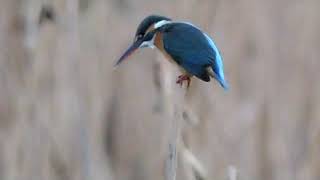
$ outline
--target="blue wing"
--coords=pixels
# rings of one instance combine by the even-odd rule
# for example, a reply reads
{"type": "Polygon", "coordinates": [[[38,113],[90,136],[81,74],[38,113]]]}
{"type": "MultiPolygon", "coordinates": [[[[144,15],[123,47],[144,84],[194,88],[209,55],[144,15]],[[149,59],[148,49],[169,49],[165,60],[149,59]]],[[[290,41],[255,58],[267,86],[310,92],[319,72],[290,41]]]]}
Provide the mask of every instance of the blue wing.
{"type": "Polygon", "coordinates": [[[223,66],[222,59],[220,54],[217,48],[209,36],[205,34],[193,25],[186,23],[172,23],[165,26],[163,33],[163,39],[164,47],[168,54],[170,54],[175,61],[180,65],[188,72],[205,81],[210,81],[209,75],[205,68],[212,67],[215,77],[223,87],[228,86],[224,79],[223,66]]]}
{"type": "Polygon", "coordinates": [[[164,48],[169,55],[171,55],[174,60],[188,72],[205,81],[209,81],[210,79],[208,74],[205,69],[213,63],[214,57],[211,49],[209,49],[208,43],[205,37],[201,31],[194,27],[190,25],[183,23],[171,23],[173,24],[168,24],[166,28],[163,33],[163,40],[164,48]]]}
{"type": "Polygon", "coordinates": [[[216,46],[212,39],[206,34],[204,34],[206,37],[210,45],[213,49],[215,52],[215,60],[213,65],[212,66],[213,72],[215,73],[214,75],[215,79],[219,82],[224,89],[228,89],[229,87],[229,86],[224,77],[224,71],[222,58],[219,51],[216,46]]]}

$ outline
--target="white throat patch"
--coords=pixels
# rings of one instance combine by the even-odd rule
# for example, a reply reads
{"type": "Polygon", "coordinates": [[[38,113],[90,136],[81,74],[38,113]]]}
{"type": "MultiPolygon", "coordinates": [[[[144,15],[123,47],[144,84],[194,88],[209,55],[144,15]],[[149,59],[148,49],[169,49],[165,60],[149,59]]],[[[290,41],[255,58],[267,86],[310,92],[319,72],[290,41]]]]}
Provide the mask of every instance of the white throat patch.
{"type": "Polygon", "coordinates": [[[149,41],[145,41],[138,47],[140,48],[144,48],[148,47],[153,49],[154,48],[155,48],[154,42],[155,36],[155,34],[152,39],[149,41]]]}
{"type": "Polygon", "coordinates": [[[156,29],[166,24],[168,24],[172,22],[167,20],[163,20],[161,21],[160,21],[154,24],[154,28],[156,29]]]}

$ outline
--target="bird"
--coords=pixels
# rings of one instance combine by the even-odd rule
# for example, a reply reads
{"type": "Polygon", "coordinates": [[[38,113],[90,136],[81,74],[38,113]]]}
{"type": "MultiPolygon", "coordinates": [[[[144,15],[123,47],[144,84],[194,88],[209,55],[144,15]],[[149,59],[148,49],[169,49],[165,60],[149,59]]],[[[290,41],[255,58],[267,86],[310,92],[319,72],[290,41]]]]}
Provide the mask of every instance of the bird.
{"type": "Polygon", "coordinates": [[[159,15],[150,15],[145,18],[142,21],[138,26],[135,35],[133,43],[116,62],[115,66],[117,66],[139,49],[148,47],[149,48],[156,48],[161,51],[168,60],[174,64],[177,64],[183,75],[178,76],[176,83],[182,86],[184,81],[187,81],[187,87],[190,87],[191,78],[195,76],[197,78],[205,82],[209,82],[212,77],[220,84],[223,89],[227,90],[229,89],[229,85],[225,78],[224,74],[223,59],[217,47],[212,39],[204,32],[199,28],[191,23],[187,22],[174,21],[170,18],[159,15]]]}

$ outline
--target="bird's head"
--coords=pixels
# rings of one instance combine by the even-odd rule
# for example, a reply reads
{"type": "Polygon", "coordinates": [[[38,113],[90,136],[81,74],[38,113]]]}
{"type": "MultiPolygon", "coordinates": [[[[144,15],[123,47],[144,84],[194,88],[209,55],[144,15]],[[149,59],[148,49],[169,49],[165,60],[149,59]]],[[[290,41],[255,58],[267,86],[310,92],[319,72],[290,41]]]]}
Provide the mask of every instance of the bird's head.
{"type": "Polygon", "coordinates": [[[128,48],[116,63],[115,65],[119,65],[122,61],[126,59],[134,52],[138,49],[140,48],[149,47],[153,48],[154,46],[154,38],[158,28],[172,20],[168,18],[167,17],[155,15],[151,15],[151,16],[146,17],[140,24],[137,29],[134,40],[133,44],[128,48]]]}

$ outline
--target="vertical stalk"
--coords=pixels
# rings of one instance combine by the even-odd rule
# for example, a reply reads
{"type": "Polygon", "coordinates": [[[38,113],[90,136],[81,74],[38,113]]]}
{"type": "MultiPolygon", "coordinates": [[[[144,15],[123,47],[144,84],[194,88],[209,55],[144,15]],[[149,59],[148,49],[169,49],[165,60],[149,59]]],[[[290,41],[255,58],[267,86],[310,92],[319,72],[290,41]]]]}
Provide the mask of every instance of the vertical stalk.
{"type": "Polygon", "coordinates": [[[164,103],[166,116],[169,120],[169,133],[168,152],[165,164],[165,180],[175,180],[177,172],[177,149],[180,136],[182,118],[183,108],[183,102],[185,93],[185,89],[180,87],[176,89],[174,84],[175,80],[173,79],[174,75],[173,70],[170,65],[167,61],[162,59],[163,58],[158,58],[160,65],[160,71],[162,78],[161,84],[164,98],[164,103]]]}

